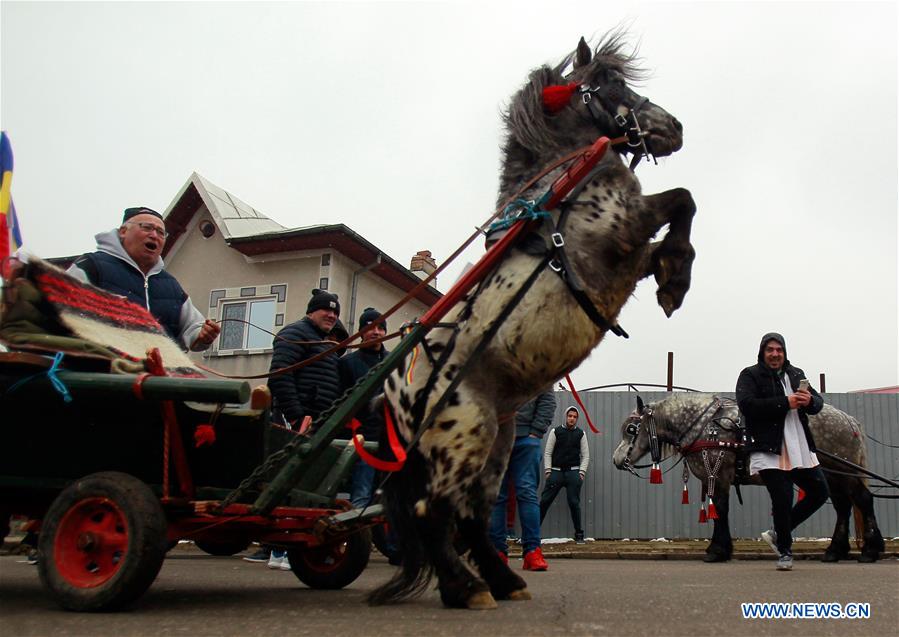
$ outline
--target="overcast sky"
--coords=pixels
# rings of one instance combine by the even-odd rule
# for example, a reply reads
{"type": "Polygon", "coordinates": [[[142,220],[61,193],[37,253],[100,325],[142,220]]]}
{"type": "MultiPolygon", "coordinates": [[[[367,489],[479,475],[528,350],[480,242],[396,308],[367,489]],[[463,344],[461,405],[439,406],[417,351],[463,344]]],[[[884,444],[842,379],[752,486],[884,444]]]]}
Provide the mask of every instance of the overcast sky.
{"type": "MultiPolygon", "coordinates": [[[[637,89],[684,123],[684,149],[637,172],[646,193],[685,186],[699,205],[692,233],[697,256],[685,305],[669,320],[656,304],[654,281],[643,282],[619,319],[631,340],[609,336],[573,376],[579,388],[619,382],[665,383],[667,351],[675,352],[675,384],[710,391],[732,391],[740,369],[754,362],[760,336],[770,330],[785,334],[789,357],[817,384],[824,371],[829,392],[898,385],[897,261],[897,10],[895,2],[592,2],[577,2],[77,3],[2,3],[1,118],[16,153],[13,193],[27,249],[40,256],[72,255],[93,249],[93,234],[114,226],[128,205],[165,209],[194,170],[287,227],[343,222],[405,265],[416,250],[430,249],[440,264],[491,212],[496,197],[504,105],[533,67],[558,61],[583,35],[589,38],[625,23],[653,75],[637,89]]],[[[442,291],[484,250],[474,247],[437,282],[442,291]]]]}

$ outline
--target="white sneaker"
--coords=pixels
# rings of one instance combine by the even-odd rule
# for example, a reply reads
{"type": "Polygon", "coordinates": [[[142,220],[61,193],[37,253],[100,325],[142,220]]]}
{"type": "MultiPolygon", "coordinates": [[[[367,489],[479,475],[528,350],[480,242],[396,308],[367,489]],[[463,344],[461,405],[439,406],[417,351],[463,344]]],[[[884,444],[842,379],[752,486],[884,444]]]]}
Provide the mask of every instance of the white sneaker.
{"type": "Polygon", "coordinates": [[[267,563],[267,568],[275,570],[289,570],[290,568],[289,562],[287,560],[286,555],[276,556],[275,551],[273,551],[267,563]],[[286,563],[286,569],[284,568],[286,563]]]}
{"type": "Polygon", "coordinates": [[[292,569],[289,559],[286,552],[281,559],[280,569],[286,571],[291,571],[292,569]]]}
{"type": "Polygon", "coordinates": [[[792,555],[788,554],[782,554],[779,559],[776,566],[777,570],[782,571],[787,571],[792,570],[793,564],[793,559],[792,555]]]}
{"type": "Polygon", "coordinates": [[[771,530],[767,530],[761,533],[761,539],[769,545],[776,555],[780,557],[780,552],[777,546],[777,536],[775,531],[771,530]]]}

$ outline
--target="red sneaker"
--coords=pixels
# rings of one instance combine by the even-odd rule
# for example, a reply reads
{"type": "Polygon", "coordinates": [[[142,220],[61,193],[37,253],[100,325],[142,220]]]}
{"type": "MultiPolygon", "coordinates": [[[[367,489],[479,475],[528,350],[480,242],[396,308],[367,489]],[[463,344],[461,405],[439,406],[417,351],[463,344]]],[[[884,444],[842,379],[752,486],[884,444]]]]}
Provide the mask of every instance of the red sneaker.
{"type": "Polygon", "coordinates": [[[507,565],[509,564],[509,559],[507,554],[501,551],[497,551],[498,554],[501,560],[507,565]]]}
{"type": "Polygon", "coordinates": [[[524,559],[523,570],[544,571],[548,570],[548,565],[544,557],[540,548],[538,547],[524,556],[524,559]]]}

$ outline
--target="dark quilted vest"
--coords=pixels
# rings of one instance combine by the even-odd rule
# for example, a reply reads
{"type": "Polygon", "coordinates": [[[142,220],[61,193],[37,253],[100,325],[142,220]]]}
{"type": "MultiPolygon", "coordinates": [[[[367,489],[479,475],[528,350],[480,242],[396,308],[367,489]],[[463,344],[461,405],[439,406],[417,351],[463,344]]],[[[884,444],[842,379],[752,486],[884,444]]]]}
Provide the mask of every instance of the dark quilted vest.
{"type": "MultiPolygon", "coordinates": [[[[114,256],[103,252],[94,252],[83,256],[76,261],[76,265],[85,271],[91,283],[110,292],[124,296],[134,303],[146,308],[144,277],[142,273],[133,266],[114,256]]],[[[172,339],[178,341],[181,308],[188,296],[174,277],[163,270],[147,278],[150,311],[172,339]]]]}
{"type": "Polygon", "coordinates": [[[564,425],[558,427],[554,430],[556,439],[552,455],[552,467],[568,468],[580,466],[580,442],[585,432],[578,427],[569,430],[564,425]]]}

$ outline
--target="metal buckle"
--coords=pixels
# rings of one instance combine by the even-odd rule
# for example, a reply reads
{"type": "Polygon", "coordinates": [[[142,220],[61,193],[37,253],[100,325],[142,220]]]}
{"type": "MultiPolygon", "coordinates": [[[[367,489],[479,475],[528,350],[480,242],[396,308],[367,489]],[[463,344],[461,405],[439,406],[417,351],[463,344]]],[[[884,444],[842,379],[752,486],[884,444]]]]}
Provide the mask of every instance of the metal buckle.
{"type": "Polygon", "coordinates": [[[627,116],[619,114],[616,114],[614,118],[617,125],[623,128],[627,125],[627,116]]]}
{"type": "Polygon", "coordinates": [[[554,247],[559,248],[563,247],[565,244],[564,238],[562,236],[560,232],[556,232],[551,235],[551,240],[554,247]]]}
{"type": "Polygon", "coordinates": [[[563,268],[562,263],[556,259],[553,259],[549,261],[548,265],[550,269],[557,273],[561,273],[563,268]]]}

